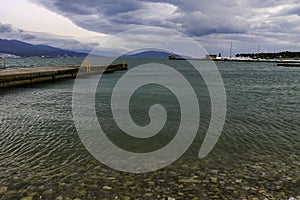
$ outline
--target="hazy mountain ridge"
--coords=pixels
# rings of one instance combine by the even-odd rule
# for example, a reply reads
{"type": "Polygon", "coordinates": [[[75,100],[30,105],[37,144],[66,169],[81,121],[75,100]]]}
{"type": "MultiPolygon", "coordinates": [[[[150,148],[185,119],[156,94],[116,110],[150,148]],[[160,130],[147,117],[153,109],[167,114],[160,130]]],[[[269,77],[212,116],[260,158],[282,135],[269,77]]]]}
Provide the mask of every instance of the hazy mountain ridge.
{"type": "Polygon", "coordinates": [[[172,54],[167,52],[159,51],[155,51],[151,50],[149,51],[145,51],[133,54],[122,55],[121,57],[124,58],[167,58],[172,55],[174,54],[172,54]]]}
{"type": "Polygon", "coordinates": [[[68,50],[66,50],[46,45],[35,45],[17,40],[12,40],[0,39],[0,53],[5,54],[9,54],[22,57],[79,57],[88,56],[86,55],[88,54],[79,52],[68,50]]]}

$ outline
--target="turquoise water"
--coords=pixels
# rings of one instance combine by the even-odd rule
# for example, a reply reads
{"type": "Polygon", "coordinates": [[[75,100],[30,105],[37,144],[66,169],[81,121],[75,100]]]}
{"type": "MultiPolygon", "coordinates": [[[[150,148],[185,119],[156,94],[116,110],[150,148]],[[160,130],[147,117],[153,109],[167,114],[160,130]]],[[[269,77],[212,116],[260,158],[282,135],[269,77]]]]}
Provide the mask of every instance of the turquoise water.
{"type": "MultiPolygon", "coordinates": [[[[227,95],[227,113],[225,125],[221,136],[213,151],[203,159],[199,159],[197,155],[208,126],[210,117],[210,99],[205,83],[185,61],[126,59],[129,68],[148,62],[158,62],[172,66],[185,76],[193,85],[198,97],[201,113],[200,129],[192,146],[179,160],[170,166],[155,172],[143,174],[132,174],[116,171],[102,164],[91,156],[82,144],[76,131],[72,117],[72,92],[74,80],[70,79],[4,89],[0,90],[0,199],[15,199],[30,196],[36,199],[74,198],[89,199],[115,198],[124,199],[128,197],[135,199],[158,199],[170,197],[178,199],[191,199],[196,197],[203,199],[271,198],[284,199],[300,195],[300,120],[300,68],[292,68],[278,67],[271,63],[216,62],[223,79],[227,95]]],[[[96,97],[97,116],[105,131],[109,132],[108,137],[116,144],[125,149],[136,152],[148,152],[163,147],[173,138],[179,123],[178,101],[171,92],[158,85],[151,85],[139,89],[133,96],[130,107],[134,121],[141,125],[149,124],[148,108],[155,103],[163,104],[169,114],[166,126],[158,137],[144,140],[128,137],[117,128],[113,120],[110,109],[110,96],[115,83],[126,72],[118,71],[103,76],[96,97]]],[[[80,63],[83,59],[9,59],[8,67],[72,64],[80,63]]]]}

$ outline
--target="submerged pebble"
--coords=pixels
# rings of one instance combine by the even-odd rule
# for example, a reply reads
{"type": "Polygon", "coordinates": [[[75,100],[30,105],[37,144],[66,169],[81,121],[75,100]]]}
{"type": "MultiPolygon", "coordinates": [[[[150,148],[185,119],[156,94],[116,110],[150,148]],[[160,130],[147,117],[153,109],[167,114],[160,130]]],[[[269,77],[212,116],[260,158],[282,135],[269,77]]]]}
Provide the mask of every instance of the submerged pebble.
{"type": "Polygon", "coordinates": [[[5,193],[8,189],[8,187],[3,186],[1,187],[0,188],[0,194],[1,194],[5,193]]]}

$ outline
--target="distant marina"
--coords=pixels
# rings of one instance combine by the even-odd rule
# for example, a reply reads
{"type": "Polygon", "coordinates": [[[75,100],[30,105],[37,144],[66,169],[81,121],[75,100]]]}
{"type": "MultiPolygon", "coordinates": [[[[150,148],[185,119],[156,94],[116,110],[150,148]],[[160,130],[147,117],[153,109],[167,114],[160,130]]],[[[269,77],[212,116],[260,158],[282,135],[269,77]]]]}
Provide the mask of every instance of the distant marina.
{"type": "Polygon", "coordinates": [[[242,62],[272,62],[277,64],[277,66],[292,67],[300,67],[300,60],[298,59],[257,59],[241,57],[234,57],[230,58],[226,57],[221,57],[216,55],[210,54],[211,55],[207,55],[203,58],[190,58],[178,57],[174,55],[169,56],[169,60],[190,60],[209,61],[223,61],[242,62]]]}

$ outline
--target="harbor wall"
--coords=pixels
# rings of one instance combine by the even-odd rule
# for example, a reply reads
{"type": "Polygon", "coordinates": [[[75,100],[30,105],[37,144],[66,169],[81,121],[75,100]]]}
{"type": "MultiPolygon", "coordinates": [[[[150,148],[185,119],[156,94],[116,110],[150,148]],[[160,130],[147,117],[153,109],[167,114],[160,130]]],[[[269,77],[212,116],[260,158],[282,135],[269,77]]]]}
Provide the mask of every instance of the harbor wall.
{"type": "Polygon", "coordinates": [[[121,63],[122,64],[107,65],[109,66],[97,65],[92,66],[88,65],[83,67],[80,65],[58,66],[41,67],[23,68],[16,68],[0,69],[0,88],[12,86],[21,85],[32,83],[55,80],[59,79],[74,78],[77,76],[81,76],[100,73],[111,73],[117,70],[127,70],[127,64],[121,63]]]}

